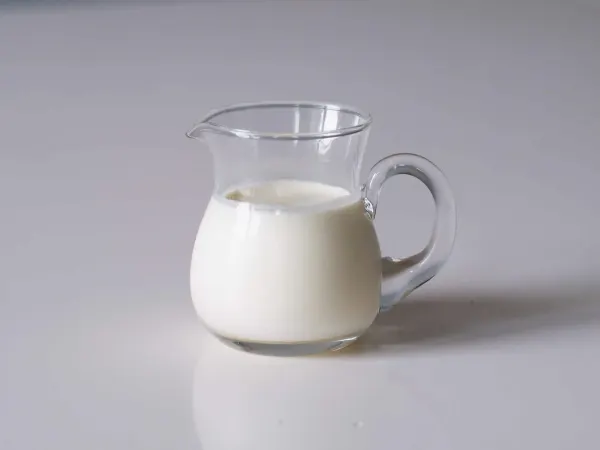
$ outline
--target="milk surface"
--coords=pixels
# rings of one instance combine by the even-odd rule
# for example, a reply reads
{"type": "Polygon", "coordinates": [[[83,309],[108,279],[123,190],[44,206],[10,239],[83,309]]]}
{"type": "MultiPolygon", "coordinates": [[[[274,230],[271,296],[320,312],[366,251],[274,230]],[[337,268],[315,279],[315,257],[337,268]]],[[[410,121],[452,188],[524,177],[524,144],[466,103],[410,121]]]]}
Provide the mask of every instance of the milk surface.
{"type": "Polygon", "coordinates": [[[381,256],[378,242],[372,222],[366,215],[362,200],[342,188],[313,182],[294,180],[279,180],[242,187],[211,199],[199,229],[194,248],[191,270],[191,292],[196,310],[208,328],[218,335],[235,340],[270,343],[292,343],[331,340],[362,334],[372,323],[378,311],[381,285],[381,256]]]}

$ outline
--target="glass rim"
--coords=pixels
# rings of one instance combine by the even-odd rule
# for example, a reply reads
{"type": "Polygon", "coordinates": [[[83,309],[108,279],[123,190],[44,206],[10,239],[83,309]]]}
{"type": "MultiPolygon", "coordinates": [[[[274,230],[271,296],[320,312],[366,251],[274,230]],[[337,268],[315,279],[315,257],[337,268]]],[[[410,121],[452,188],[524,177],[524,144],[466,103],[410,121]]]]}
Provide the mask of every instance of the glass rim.
{"type": "Polygon", "coordinates": [[[190,138],[197,139],[196,132],[209,131],[241,138],[250,139],[291,140],[305,140],[330,138],[346,136],[360,132],[368,128],[372,122],[372,118],[370,114],[351,106],[335,103],[308,101],[264,101],[260,102],[239,103],[213,110],[209,113],[185,135],[190,138]],[[216,117],[232,112],[253,109],[282,108],[299,108],[297,107],[337,111],[354,115],[360,119],[360,123],[352,126],[337,128],[333,130],[318,132],[268,132],[256,131],[248,129],[228,127],[215,121],[216,117]]]}

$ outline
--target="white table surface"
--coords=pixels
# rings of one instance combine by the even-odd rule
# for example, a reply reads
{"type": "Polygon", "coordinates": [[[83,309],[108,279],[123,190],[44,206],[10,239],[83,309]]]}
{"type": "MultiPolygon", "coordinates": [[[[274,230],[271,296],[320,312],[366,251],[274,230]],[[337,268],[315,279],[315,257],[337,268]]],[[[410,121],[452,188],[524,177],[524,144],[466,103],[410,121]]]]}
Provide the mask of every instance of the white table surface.
{"type": "MultiPolygon", "coordinates": [[[[0,8],[0,449],[188,449],[551,450],[600,448],[600,107],[600,8],[591,1],[413,1],[145,2],[13,2],[0,8]],[[376,118],[364,171],[389,152],[408,151],[424,154],[443,168],[453,184],[459,208],[459,232],[453,256],[441,274],[377,324],[359,344],[334,356],[282,359],[251,356],[227,348],[208,337],[197,320],[189,297],[188,270],[193,239],[213,184],[209,151],[184,138],[183,132],[212,106],[263,99],[313,99],[353,104],[371,111],[376,118]]],[[[426,189],[413,179],[394,179],[384,191],[377,225],[386,254],[406,255],[419,249],[428,238],[433,206],[426,189]]]]}

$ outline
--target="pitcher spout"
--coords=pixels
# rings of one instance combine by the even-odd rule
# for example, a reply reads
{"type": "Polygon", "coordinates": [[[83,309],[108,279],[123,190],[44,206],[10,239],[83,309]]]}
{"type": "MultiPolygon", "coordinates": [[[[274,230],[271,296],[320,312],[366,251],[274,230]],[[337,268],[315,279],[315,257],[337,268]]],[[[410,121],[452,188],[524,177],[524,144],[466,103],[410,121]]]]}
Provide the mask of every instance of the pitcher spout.
{"type": "Polygon", "coordinates": [[[211,129],[210,125],[204,121],[195,125],[189,130],[185,134],[188,138],[204,142],[206,133],[211,129]]]}

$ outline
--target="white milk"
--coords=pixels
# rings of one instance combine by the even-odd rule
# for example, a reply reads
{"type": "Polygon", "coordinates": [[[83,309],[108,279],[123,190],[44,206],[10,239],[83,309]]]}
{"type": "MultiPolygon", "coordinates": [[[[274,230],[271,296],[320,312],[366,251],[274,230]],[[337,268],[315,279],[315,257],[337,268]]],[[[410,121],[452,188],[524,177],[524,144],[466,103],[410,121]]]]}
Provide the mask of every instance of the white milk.
{"type": "Polygon", "coordinates": [[[218,335],[235,340],[270,343],[310,342],[335,339],[359,335],[371,325],[378,311],[381,279],[381,258],[379,245],[372,222],[366,215],[361,199],[351,196],[345,189],[318,183],[293,180],[280,180],[231,191],[226,198],[215,196],[211,199],[201,224],[195,243],[191,271],[191,292],[196,310],[208,328],[218,335]]]}

